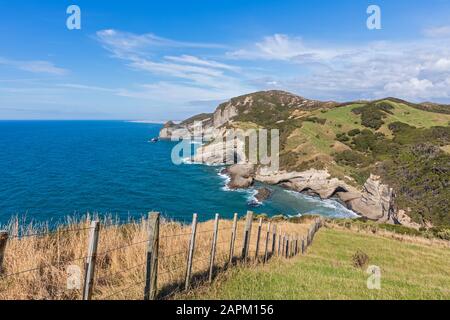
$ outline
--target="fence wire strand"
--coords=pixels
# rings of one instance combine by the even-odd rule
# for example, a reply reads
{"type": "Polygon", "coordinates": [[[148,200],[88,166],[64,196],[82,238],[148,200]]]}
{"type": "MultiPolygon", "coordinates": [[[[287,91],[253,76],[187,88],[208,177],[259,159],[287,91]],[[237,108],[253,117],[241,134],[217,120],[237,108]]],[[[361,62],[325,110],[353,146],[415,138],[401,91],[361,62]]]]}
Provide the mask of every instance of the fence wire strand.
{"type": "Polygon", "coordinates": [[[7,237],[10,239],[19,239],[19,240],[32,237],[44,237],[49,236],[62,234],[63,233],[67,233],[84,231],[92,229],[92,227],[88,227],[84,228],[74,229],[65,230],[47,231],[37,232],[29,234],[18,234],[7,237]]]}
{"type": "Polygon", "coordinates": [[[105,297],[103,297],[103,300],[107,300],[112,297],[124,292],[128,290],[129,289],[141,284],[145,283],[145,280],[144,280],[133,283],[133,284],[126,287],[120,290],[116,291],[111,294],[110,294],[105,297]]]}
{"type": "MultiPolygon", "coordinates": [[[[234,235],[234,247],[232,259],[239,258],[243,240],[245,227],[239,220],[236,227],[224,227],[215,229],[199,230],[196,231],[196,235],[209,233],[211,237],[204,236],[201,246],[196,245],[195,251],[208,252],[202,257],[193,257],[191,262],[193,268],[198,269],[202,272],[206,269],[203,263],[210,264],[212,258],[209,253],[213,239],[211,238],[215,232],[218,233],[219,239],[225,239],[215,243],[216,247],[214,263],[217,267],[222,264],[227,265],[230,259],[230,249],[227,245],[232,243],[233,235],[224,232],[235,230],[234,235]]],[[[168,275],[171,279],[177,271],[187,268],[186,263],[182,263],[177,267],[169,269],[170,263],[167,263],[170,258],[188,255],[188,249],[172,253],[166,253],[161,248],[162,240],[172,239],[187,236],[192,236],[192,231],[185,232],[181,229],[181,233],[170,235],[159,235],[160,244],[159,255],[158,276],[163,276],[168,275]]],[[[22,274],[36,272],[43,269],[50,268],[60,268],[67,264],[78,261],[84,260],[91,257],[85,256],[80,257],[54,264],[50,263],[44,263],[38,267],[28,269],[4,275],[0,275],[0,280],[11,277],[14,277],[22,274]]],[[[13,239],[22,239],[32,237],[43,237],[73,232],[79,232],[93,229],[93,226],[84,228],[50,231],[52,232],[38,232],[27,234],[19,234],[9,237],[13,239]]],[[[117,271],[103,274],[99,277],[98,270],[96,270],[97,277],[94,279],[96,283],[112,279],[121,274],[125,274],[146,265],[148,261],[117,271]]],[[[265,255],[265,246],[267,241],[268,257],[270,253],[272,239],[267,239],[267,234],[263,229],[260,239],[257,260],[265,255]]],[[[103,257],[109,253],[144,244],[149,243],[149,239],[111,248],[96,254],[96,257],[103,257]]],[[[98,297],[105,300],[123,293],[133,287],[145,283],[145,279],[131,284],[124,287],[103,297],[98,297]]],[[[253,232],[250,240],[247,244],[249,257],[255,254],[257,243],[253,232]]],[[[160,298],[165,299],[181,291],[179,288],[160,298]]],[[[62,295],[66,295],[66,290],[62,291],[56,291],[52,294],[62,295]]],[[[103,225],[102,229],[107,230],[112,230],[110,228],[103,225]]],[[[124,225],[111,224],[110,226],[119,227],[124,225]]],[[[57,290],[59,286],[49,284],[57,290]]],[[[282,252],[287,249],[281,248],[282,252]]],[[[167,218],[161,216],[163,220],[167,218]]],[[[185,228],[189,228],[188,223],[185,228]]]]}

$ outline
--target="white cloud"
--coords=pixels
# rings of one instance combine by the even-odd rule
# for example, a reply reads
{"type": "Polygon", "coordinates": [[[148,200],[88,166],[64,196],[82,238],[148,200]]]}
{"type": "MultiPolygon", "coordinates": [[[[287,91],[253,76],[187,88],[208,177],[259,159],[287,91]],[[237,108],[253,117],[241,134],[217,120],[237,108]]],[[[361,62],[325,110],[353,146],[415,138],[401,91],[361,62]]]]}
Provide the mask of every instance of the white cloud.
{"type": "Polygon", "coordinates": [[[294,92],[309,98],[344,101],[360,99],[372,99],[392,96],[415,101],[425,99],[429,100],[450,99],[450,43],[442,40],[447,28],[442,27],[438,29],[429,29],[426,35],[435,37],[408,41],[381,41],[343,45],[324,43],[312,44],[298,37],[279,34],[264,37],[260,40],[232,51],[223,46],[215,44],[183,42],[159,37],[152,34],[135,34],[112,30],[104,30],[97,33],[98,40],[114,57],[123,61],[131,68],[147,73],[151,78],[143,85],[136,85],[132,88],[119,89],[115,93],[121,96],[152,100],[169,101],[180,103],[196,100],[221,100],[253,91],[268,89],[282,89],[294,92]]]}
{"type": "Polygon", "coordinates": [[[128,54],[144,54],[152,50],[164,48],[192,48],[215,49],[224,48],[224,46],[217,44],[204,43],[186,42],[173,40],[157,36],[151,33],[141,34],[137,34],[110,29],[105,30],[101,30],[96,33],[97,39],[103,44],[105,48],[111,51],[119,57],[128,54]]]}
{"type": "Polygon", "coordinates": [[[283,61],[310,62],[322,60],[326,59],[330,59],[340,54],[346,53],[339,49],[329,50],[307,46],[300,37],[292,37],[282,34],[274,34],[274,35],[264,37],[262,41],[256,43],[252,46],[226,53],[228,57],[238,59],[245,59],[249,60],[254,59],[277,60],[283,61]]]}
{"type": "Polygon", "coordinates": [[[79,84],[68,83],[64,83],[64,84],[57,85],[60,87],[72,89],[87,90],[92,91],[111,92],[117,92],[117,89],[113,89],[96,86],[87,85],[79,84]]]}
{"type": "Polygon", "coordinates": [[[240,68],[226,64],[210,60],[201,59],[197,57],[189,55],[183,55],[179,56],[166,56],[165,59],[181,63],[186,63],[195,65],[199,65],[208,67],[229,70],[236,71],[236,72],[240,70],[240,68]]]}
{"type": "Polygon", "coordinates": [[[190,85],[164,82],[158,82],[156,83],[140,85],[138,88],[132,89],[120,89],[117,94],[121,96],[139,99],[143,99],[157,101],[163,101],[166,103],[183,103],[191,101],[202,101],[219,100],[228,99],[241,89],[235,86],[226,86],[216,89],[199,87],[190,85]]]}
{"type": "Polygon", "coordinates": [[[114,57],[122,60],[133,69],[149,73],[149,75],[160,79],[155,82],[142,85],[137,89],[121,89],[118,95],[144,99],[161,99],[161,101],[187,102],[191,100],[206,100],[227,98],[253,90],[238,77],[240,68],[232,65],[199,56],[204,50],[208,53],[212,50],[222,49],[226,47],[216,44],[184,42],[162,38],[152,34],[146,34],[140,35],[113,30],[102,30],[97,33],[97,39],[114,57]],[[197,50],[199,55],[185,54],[177,54],[181,50],[197,50]]]}
{"type": "Polygon", "coordinates": [[[58,75],[63,75],[67,73],[67,70],[62,68],[57,67],[52,63],[48,61],[38,61],[40,60],[32,61],[27,61],[13,60],[7,59],[0,57],[0,65],[4,65],[16,68],[25,71],[35,73],[40,73],[58,75]]]}
{"type": "Polygon", "coordinates": [[[450,59],[448,58],[441,58],[436,61],[433,61],[429,66],[428,64],[428,69],[435,71],[442,72],[450,72],[450,59]]]}
{"type": "Polygon", "coordinates": [[[428,96],[429,91],[434,88],[433,83],[427,79],[422,79],[412,78],[408,80],[401,82],[391,82],[385,85],[385,92],[390,93],[395,96],[396,95],[403,95],[419,97],[424,97],[428,96]]]}
{"type": "Polygon", "coordinates": [[[380,98],[391,95],[410,100],[450,98],[450,87],[445,85],[450,77],[450,43],[439,38],[433,39],[423,39],[412,41],[381,41],[340,46],[325,44],[319,44],[311,45],[297,37],[275,34],[244,48],[228,53],[229,58],[253,60],[256,64],[258,60],[272,60],[273,67],[253,82],[266,88],[278,87],[295,92],[304,96],[319,99],[351,100],[380,98]]]}
{"type": "Polygon", "coordinates": [[[450,37],[450,26],[440,26],[438,27],[433,27],[425,29],[423,32],[427,37],[439,38],[446,37],[450,37]]]}

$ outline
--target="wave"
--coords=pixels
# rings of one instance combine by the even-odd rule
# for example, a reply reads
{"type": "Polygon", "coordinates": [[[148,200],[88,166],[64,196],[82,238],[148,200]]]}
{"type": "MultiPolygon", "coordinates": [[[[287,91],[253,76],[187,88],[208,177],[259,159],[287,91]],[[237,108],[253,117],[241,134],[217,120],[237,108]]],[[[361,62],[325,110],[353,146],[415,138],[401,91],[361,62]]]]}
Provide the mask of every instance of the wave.
{"type": "Polygon", "coordinates": [[[329,199],[322,199],[318,197],[308,195],[291,190],[286,190],[286,192],[290,194],[299,199],[308,203],[315,208],[311,210],[298,215],[317,214],[321,214],[322,209],[329,209],[333,212],[332,217],[339,218],[356,218],[360,216],[353,211],[347,208],[337,200],[329,199]]]}
{"type": "Polygon", "coordinates": [[[233,191],[228,186],[229,181],[230,183],[231,178],[226,174],[222,173],[223,168],[219,168],[217,171],[218,176],[222,179],[224,184],[222,188],[220,188],[224,191],[233,191]]]}
{"type": "Polygon", "coordinates": [[[264,202],[260,201],[256,198],[257,193],[258,195],[258,190],[254,189],[249,189],[249,193],[247,197],[247,203],[251,204],[254,206],[261,206],[265,203],[264,202]]]}
{"type": "Polygon", "coordinates": [[[223,167],[222,167],[218,169],[217,170],[217,174],[223,181],[223,185],[221,188],[222,191],[229,192],[233,192],[246,193],[247,195],[246,194],[247,203],[253,203],[259,205],[263,204],[262,203],[258,201],[255,197],[257,193],[257,190],[253,188],[239,189],[231,189],[227,186],[230,181],[230,177],[226,174],[222,173],[223,167]]]}

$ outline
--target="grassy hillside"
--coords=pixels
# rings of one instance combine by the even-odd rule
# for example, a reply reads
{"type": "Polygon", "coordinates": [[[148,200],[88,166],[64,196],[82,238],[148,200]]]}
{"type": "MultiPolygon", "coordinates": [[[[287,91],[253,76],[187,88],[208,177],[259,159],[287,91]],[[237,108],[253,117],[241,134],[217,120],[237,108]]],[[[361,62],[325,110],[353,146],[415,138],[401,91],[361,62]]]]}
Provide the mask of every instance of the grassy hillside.
{"type": "Polygon", "coordinates": [[[212,286],[194,293],[190,298],[199,299],[318,299],[450,299],[450,250],[447,248],[403,242],[374,235],[362,234],[352,231],[323,228],[316,236],[314,243],[305,256],[300,256],[288,261],[273,261],[267,265],[240,269],[232,272],[212,286]],[[353,257],[358,250],[364,252],[369,258],[368,265],[375,265],[381,267],[381,290],[367,290],[367,280],[366,267],[355,267],[353,257]]]}
{"type": "MultiPolygon", "coordinates": [[[[241,110],[235,121],[234,126],[248,127],[276,128],[280,130],[280,168],[289,171],[303,171],[311,168],[327,169],[332,175],[360,188],[372,173],[380,175],[383,181],[393,187],[397,196],[395,200],[398,208],[403,209],[417,222],[424,224],[428,222],[441,226],[450,225],[449,187],[450,183],[450,115],[446,106],[421,106],[393,98],[371,102],[360,102],[337,106],[333,104],[314,102],[308,107],[304,107],[305,101],[297,105],[294,97],[291,104],[286,103],[286,93],[278,99],[272,92],[266,100],[263,93],[256,93],[254,97],[255,103],[246,110],[241,110]]],[[[240,109],[246,104],[240,103],[240,109]]]]}

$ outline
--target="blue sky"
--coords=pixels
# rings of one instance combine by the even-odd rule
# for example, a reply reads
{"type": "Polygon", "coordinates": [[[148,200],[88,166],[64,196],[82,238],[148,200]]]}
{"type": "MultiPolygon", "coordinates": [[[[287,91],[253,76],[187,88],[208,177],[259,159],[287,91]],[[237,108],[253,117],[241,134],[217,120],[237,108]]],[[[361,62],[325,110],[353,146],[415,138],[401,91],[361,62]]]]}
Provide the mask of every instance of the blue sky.
{"type": "Polygon", "coordinates": [[[357,0],[327,1],[235,1],[228,0],[166,1],[35,0],[31,1],[0,1],[0,119],[90,119],[177,120],[201,112],[212,111],[218,103],[234,96],[260,90],[277,89],[290,91],[311,99],[346,101],[394,96],[414,101],[432,101],[450,103],[450,1],[439,0],[419,1],[413,0],[369,1],[357,0]],[[67,30],[66,25],[66,8],[74,3],[81,8],[81,30],[67,30]],[[366,8],[373,3],[381,8],[382,30],[368,30],[366,8]]]}

